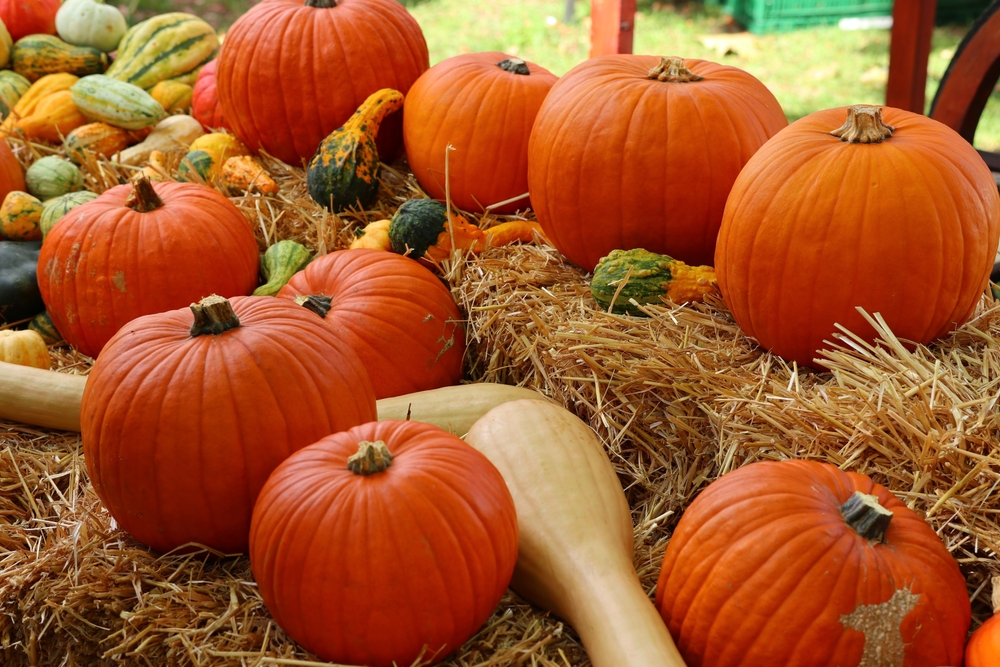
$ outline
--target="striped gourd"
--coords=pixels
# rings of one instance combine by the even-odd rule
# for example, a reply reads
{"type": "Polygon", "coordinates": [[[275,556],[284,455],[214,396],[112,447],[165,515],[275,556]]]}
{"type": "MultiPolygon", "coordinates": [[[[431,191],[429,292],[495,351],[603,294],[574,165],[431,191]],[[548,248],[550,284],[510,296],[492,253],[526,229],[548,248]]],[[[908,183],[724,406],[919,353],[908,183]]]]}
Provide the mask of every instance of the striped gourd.
{"type": "Polygon", "coordinates": [[[148,93],[138,86],[103,75],[99,74],[83,77],[70,88],[74,102],[82,114],[94,121],[104,122],[116,127],[133,130],[153,126],[166,115],[163,106],[148,93]]]}
{"type": "Polygon", "coordinates": [[[0,117],[6,118],[15,105],[21,97],[27,91],[31,84],[26,78],[11,70],[2,70],[0,73],[0,117]]]}
{"type": "Polygon", "coordinates": [[[12,53],[12,69],[32,82],[48,74],[66,72],[79,76],[103,72],[108,66],[108,56],[96,48],[81,46],[73,46],[52,35],[34,34],[22,38],[15,43],[12,53]]]}
{"type": "Polygon", "coordinates": [[[119,45],[116,59],[106,71],[107,76],[133,84],[147,90],[162,80],[180,77],[190,73],[215,57],[219,47],[218,37],[210,24],[190,13],[174,12],[155,16],[139,23],[129,29],[119,45]]]}
{"type": "Polygon", "coordinates": [[[87,190],[73,191],[43,202],[43,207],[40,218],[40,227],[44,238],[55,225],[68,213],[73,209],[98,197],[97,193],[87,190]]]}

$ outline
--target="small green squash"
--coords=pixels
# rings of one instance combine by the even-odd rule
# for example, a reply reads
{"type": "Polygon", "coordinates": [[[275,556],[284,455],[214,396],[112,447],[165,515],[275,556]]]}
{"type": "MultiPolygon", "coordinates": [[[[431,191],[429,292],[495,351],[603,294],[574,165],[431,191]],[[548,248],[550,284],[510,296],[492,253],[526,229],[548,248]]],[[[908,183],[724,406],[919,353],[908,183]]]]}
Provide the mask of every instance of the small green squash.
{"type": "Polygon", "coordinates": [[[11,70],[0,70],[0,118],[6,118],[17,102],[30,86],[31,82],[23,76],[11,70]]]}
{"type": "Polygon", "coordinates": [[[200,67],[216,56],[220,45],[217,34],[212,26],[197,16],[181,12],[172,12],[154,16],[132,26],[121,40],[115,60],[105,73],[109,76],[148,90],[163,80],[172,79],[193,85],[193,76],[200,67]]]}
{"type": "Polygon", "coordinates": [[[10,191],[0,205],[0,239],[8,239],[14,241],[42,241],[42,236],[40,221],[43,205],[37,198],[26,192],[20,191],[10,191]]]}
{"type": "Polygon", "coordinates": [[[303,245],[291,240],[282,240],[271,245],[261,256],[261,274],[265,282],[253,291],[253,296],[275,296],[295,273],[305,268],[313,258],[310,251],[303,245]]]}
{"type": "Polygon", "coordinates": [[[40,226],[43,239],[55,225],[71,210],[98,197],[97,193],[87,190],[74,191],[48,200],[44,202],[40,220],[40,226]]]}
{"type": "Polygon", "coordinates": [[[639,305],[663,305],[665,298],[675,303],[698,302],[703,300],[705,295],[716,290],[715,272],[712,266],[691,266],[667,256],[654,253],[642,249],[614,250],[600,260],[595,268],[591,283],[591,292],[596,302],[604,309],[611,307],[611,312],[643,316],[639,305]]]}
{"type": "Polygon", "coordinates": [[[142,88],[101,74],[94,74],[81,78],[69,88],[74,102],[82,114],[91,120],[130,130],[135,130],[153,126],[167,115],[164,107],[142,88]]]}
{"type": "Polygon", "coordinates": [[[218,166],[212,155],[204,150],[190,150],[181,160],[177,169],[177,180],[183,182],[191,182],[212,184],[218,173],[218,166]]]}
{"type": "Polygon", "coordinates": [[[377,152],[375,140],[380,124],[386,115],[401,108],[403,104],[403,94],[387,87],[370,95],[345,124],[326,137],[320,144],[308,167],[307,179],[310,196],[318,203],[336,212],[342,211],[352,206],[366,207],[374,201],[378,191],[378,177],[381,166],[377,152]]]}
{"type": "Polygon", "coordinates": [[[65,0],[55,16],[55,25],[58,35],[69,44],[95,48],[106,53],[114,52],[128,28],[125,17],[114,4],[105,4],[104,0],[65,0]]]}
{"type": "Polygon", "coordinates": [[[453,248],[462,249],[474,249],[485,240],[485,233],[470,223],[463,217],[453,212],[449,220],[447,207],[439,201],[425,198],[415,198],[405,201],[397,210],[390,221],[388,235],[392,251],[416,259],[424,258],[432,262],[440,261],[450,256],[453,248]]]}
{"type": "Polygon", "coordinates": [[[28,324],[28,329],[34,331],[39,334],[47,345],[54,345],[63,341],[62,335],[58,332],[47,311],[43,311],[34,317],[28,324]]]}
{"type": "Polygon", "coordinates": [[[53,35],[35,34],[23,37],[14,44],[12,55],[12,69],[32,82],[48,74],[59,73],[69,73],[80,77],[103,72],[108,66],[108,59],[106,54],[98,49],[84,46],[73,46],[53,35]]]}
{"type": "Polygon", "coordinates": [[[38,159],[28,167],[25,173],[25,181],[28,192],[43,201],[72,192],[83,189],[84,185],[83,176],[79,168],[70,161],[54,155],[50,155],[38,159]]]}
{"type": "Polygon", "coordinates": [[[0,241],[0,323],[12,323],[32,317],[46,308],[42,299],[37,282],[36,271],[41,242],[0,241]]]}

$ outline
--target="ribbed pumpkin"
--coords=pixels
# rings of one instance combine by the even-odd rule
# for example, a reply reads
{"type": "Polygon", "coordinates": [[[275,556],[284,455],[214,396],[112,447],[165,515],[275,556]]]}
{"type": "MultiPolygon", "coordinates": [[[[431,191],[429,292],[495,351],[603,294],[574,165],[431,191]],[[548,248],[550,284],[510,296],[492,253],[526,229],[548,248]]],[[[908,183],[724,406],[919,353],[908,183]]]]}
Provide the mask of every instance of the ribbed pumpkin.
{"type": "Polygon", "coordinates": [[[949,332],[969,319],[986,287],[1000,236],[1000,197],[990,171],[976,151],[952,129],[924,116],[892,108],[860,106],[819,111],[800,119],[772,139],[747,165],[736,181],[725,210],[715,260],[718,282],[724,299],[743,331],[782,358],[810,366],[840,324],[869,342],[877,335],[856,308],[881,315],[896,337],[925,344],[949,332]]]}
{"type": "Polygon", "coordinates": [[[213,59],[201,68],[193,88],[191,103],[191,115],[200,122],[207,131],[214,129],[229,129],[229,125],[224,118],[217,94],[217,75],[218,59],[213,59]]]}
{"type": "MultiPolygon", "coordinates": [[[[527,168],[527,146],[533,122],[544,99],[557,77],[543,68],[499,52],[459,54],[437,63],[418,78],[406,97],[403,133],[408,162],[421,187],[434,199],[445,200],[445,178],[446,150],[449,145],[455,149],[448,152],[449,191],[453,205],[468,211],[480,211],[487,207],[528,193],[527,168]]],[[[530,202],[524,198],[490,210],[501,214],[529,208],[530,202]]]]}
{"type": "Polygon", "coordinates": [[[0,17],[14,42],[25,36],[33,34],[56,35],[55,17],[61,5],[61,0],[0,0],[0,17]]]}
{"type": "Polygon", "coordinates": [[[132,184],[113,187],[94,200],[74,209],[72,219],[55,226],[47,236],[39,261],[39,285],[51,318],[68,343],[86,355],[95,356],[122,325],[138,316],[186,306],[214,292],[226,297],[249,294],[258,282],[258,250],[250,223],[230,201],[214,189],[199,184],[166,182],[153,184],[141,177],[132,184]]]}
{"type": "Polygon", "coordinates": [[[246,552],[253,505],[270,472],[293,452],[325,436],[375,419],[375,398],[361,362],[315,316],[289,302],[268,297],[236,297],[230,301],[214,295],[185,308],[143,316],[126,324],[96,360],[84,391],[81,406],[81,433],[88,472],[99,497],[120,526],[141,542],[163,553],[194,541],[226,553],[246,552]]]}
{"type": "Polygon", "coordinates": [[[537,218],[550,241],[572,262],[589,271],[612,250],[641,248],[694,265],[712,265],[717,232],[729,190],[744,164],[768,138],[788,123],[776,99],[756,78],[742,70],[701,60],[633,55],[610,55],[592,58],[574,67],[553,86],[536,117],[528,147],[528,182],[537,218]]]}
{"type": "MultiPolygon", "coordinates": [[[[295,167],[313,156],[321,140],[344,123],[371,93],[386,87],[406,94],[415,80],[429,65],[427,46],[418,24],[397,0],[269,0],[253,6],[234,23],[226,34],[225,47],[218,58],[217,91],[223,114],[235,134],[254,151],[261,149],[295,167]]],[[[397,113],[387,120],[377,142],[384,162],[393,159],[402,144],[402,117],[397,113]]]]}
{"type": "Polygon", "coordinates": [[[440,428],[419,422],[391,420],[366,424],[328,437],[291,455],[269,478],[254,509],[250,541],[250,561],[263,601],[279,625],[296,641],[322,659],[342,664],[388,667],[438,662],[471,637],[490,616],[510,582],[518,551],[518,528],[513,500],[500,473],[484,455],[440,428]]]}
{"type": "Polygon", "coordinates": [[[20,162],[14,154],[6,140],[0,140],[0,202],[12,191],[24,191],[26,188],[24,177],[24,170],[20,162]]]}
{"type": "Polygon", "coordinates": [[[358,248],[333,252],[316,258],[302,271],[294,275],[278,293],[279,298],[304,300],[308,296],[307,306],[321,313],[328,325],[358,353],[369,372],[378,398],[382,398],[456,384],[462,379],[465,338],[459,309],[449,291],[433,272],[409,258],[378,250],[358,248]]]}
{"type": "Polygon", "coordinates": [[[1000,576],[992,578],[992,599],[994,614],[973,632],[966,646],[964,667],[993,667],[1000,663],[1000,576]]]}
{"type": "Polygon", "coordinates": [[[656,603],[688,667],[932,667],[960,664],[971,612],[965,581],[956,562],[930,526],[889,491],[863,475],[843,471],[829,464],[807,461],[755,462],[725,475],[706,487],[684,512],[668,544],[656,589],[656,603]]]}

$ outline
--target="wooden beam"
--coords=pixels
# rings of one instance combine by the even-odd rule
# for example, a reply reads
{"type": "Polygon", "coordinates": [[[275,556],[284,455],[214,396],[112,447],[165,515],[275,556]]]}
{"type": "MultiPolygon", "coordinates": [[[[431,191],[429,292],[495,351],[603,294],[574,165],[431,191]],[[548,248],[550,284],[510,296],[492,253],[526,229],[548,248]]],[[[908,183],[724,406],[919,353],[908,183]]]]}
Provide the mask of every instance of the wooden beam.
{"type": "Polygon", "coordinates": [[[924,114],[926,78],[937,0],[895,0],[893,8],[893,23],[890,40],[889,70],[885,105],[924,114]]]}
{"type": "Polygon", "coordinates": [[[624,53],[632,53],[636,0],[591,0],[591,42],[590,57],[601,55],[624,53]]]}

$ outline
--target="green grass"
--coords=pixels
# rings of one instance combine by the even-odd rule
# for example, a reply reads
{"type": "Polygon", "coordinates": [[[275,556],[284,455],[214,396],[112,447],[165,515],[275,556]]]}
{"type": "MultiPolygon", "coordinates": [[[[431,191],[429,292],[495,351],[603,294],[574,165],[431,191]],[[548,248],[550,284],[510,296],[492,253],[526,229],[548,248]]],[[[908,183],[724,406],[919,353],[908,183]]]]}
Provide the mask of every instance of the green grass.
{"type": "MultiPolygon", "coordinates": [[[[728,28],[726,18],[717,7],[707,7],[696,1],[677,4],[639,0],[633,49],[634,53],[702,58],[741,68],[759,78],[776,96],[791,121],[816,110],[856,103],[884,103],[888,68],[889,30],[843,31],[835,27],[812,28],[754,37],[751,47],[736,43],[734,52],[722,53],[701,41],[705,35],[717,35],[728,28]]],[[[493,0],[479,3],[466,0],[403,0],[421,26],[427,40],[432,64],[464,52],[496,50],[523,58],[560,75],[589,57],[589,1],[577,0],[573,24],[564,24],[565,0],[493,0]]],[[[132,0],[135,18],[152,11],[194,11],[223,29],[253,0],[132,0]]],[[[968,26],[936,27],[929,61],[926,99],[928,109],[943,73],[968,26]]],[[[984,150],[1000,151],[1000,92],[994,92],[979,124],[973,145],[984,150]]]]}

